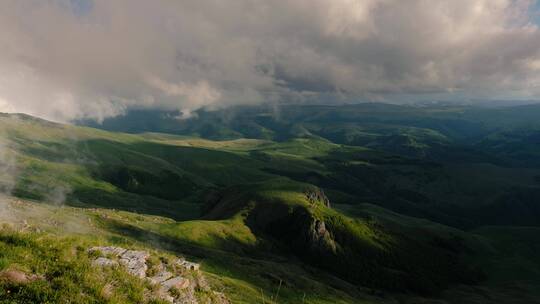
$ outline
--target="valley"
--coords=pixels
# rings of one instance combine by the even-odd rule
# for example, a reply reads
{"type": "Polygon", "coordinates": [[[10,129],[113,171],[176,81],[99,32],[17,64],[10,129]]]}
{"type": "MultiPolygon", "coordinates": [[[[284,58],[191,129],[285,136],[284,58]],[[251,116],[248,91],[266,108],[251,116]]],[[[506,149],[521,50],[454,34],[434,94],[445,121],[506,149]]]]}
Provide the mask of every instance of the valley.
{"type": "Polygon", "coordinates": [[[540,220],[540,171],[535,114],[540,107],[506,109],[503,116],[496,109],[423,107],[419,108],[379,104],[364,104],[353,106],[285,106],[278,110],[261,107],[235,108],[199,113],[197,118],[185,120],[171,119],[172,114],[136,112],[98,124],[78,122],[92,127],[58,124],[21,114],[0,115],[0,186],[5,196],[1,198],[0,271],[17,269],[47,278],[18,286],[4,280],[0,303],[17,303],[21,301],[61,301],[79,293],[74,303],[136,303],[151,301],[144,296],[145,282],[122,275],[122,268],[103,272],[91,267],[91,258],[85,250],[93,246],[114,246],[158,252],[162,256],[184,256],[199,263],[212,288],[225,294],[232,303],[535,303],[539,300],[540,264],[537,255],[540,220]],[[103,295],[102,289],[113,281],[117,288],[113,295],[103,295]]]}

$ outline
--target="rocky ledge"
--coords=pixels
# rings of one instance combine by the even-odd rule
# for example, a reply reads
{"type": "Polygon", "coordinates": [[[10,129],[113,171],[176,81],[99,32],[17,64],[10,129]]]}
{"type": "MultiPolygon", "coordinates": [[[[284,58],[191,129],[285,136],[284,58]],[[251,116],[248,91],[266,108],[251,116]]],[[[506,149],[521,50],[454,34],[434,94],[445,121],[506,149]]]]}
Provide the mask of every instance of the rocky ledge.
{"type": "Polygon", "coordinates": [[[229,302],[224,294],[211,289],[203,275],[199,270],[200,266],[199,264],[187,261],[182,258],[177,258],[172,261],[162,257],[152,257],[148,252],[144,251],[131,250],[118,247],[109,246],[105,247],[93,247],[88,250],[89,254],[94,258],[93,263],[94,267],[124,267],[127,272],[134,276],[145,280],[152,286],[155,291],[149,297],[157,298],[175,304],[228,304],[229,302]],[[205,294],[204,299],[202,303],[198,294],[205,294]]]}

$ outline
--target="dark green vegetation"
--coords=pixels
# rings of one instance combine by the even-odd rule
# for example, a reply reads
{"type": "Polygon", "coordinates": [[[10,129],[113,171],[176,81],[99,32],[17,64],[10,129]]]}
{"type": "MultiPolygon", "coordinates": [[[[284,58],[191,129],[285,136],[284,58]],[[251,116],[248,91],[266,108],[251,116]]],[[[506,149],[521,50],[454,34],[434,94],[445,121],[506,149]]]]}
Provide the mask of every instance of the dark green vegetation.
{"type": "MultiPolygon", "coordinates": [[[[240,107],[213,112],[199,111],[197,119],[177,120],[172,113],[138,111],[105,122],[101,127],[117,131],[162,133],[123,134],[56,124],[22,115],[0,116],[1,160],[5,173],[0,175],[2,187],[22,199],[81,208],[77,209],[32,206],[8,218],[27,218],[33,209],[45,208],[60,222],[79,213],[84,219],[67,222],[84,222],[90,217],[93,225],[80,224],[76,237],[45,225],[43,236],[14,234],[30,242],[27,250],[39,250],[39,238],[46,237],[66,250],[76,248],[82,242],[127,243],[188,255],[203,262],[203,268],[235,303],[409,303],[445,301],[449,303],[533,303],[539,299],[540,263],[537,256],[540,221],[540,121],[540,105],[492,110],[469,107],[415,107],[375,104],[334,107],[326,106],[240,107]],[[94,233],[101,235],[99,239],[82,237],[94,233]]],[[[8,269],[14,259],[9,251],[1,260],[8,269]]],[[[101,274],[73,267],[73,271],[93,277],[101,274]]],[[[68,264],[77,251],[58,259],[68,264]]],[[[97,293],[82,292],[98,300],[97,293]]],[[[1,235],[12,236],[15,232],[5,231],[1,235]]],[[[24,287],[21,296],[33,287],[24,287]]],[[[39,274],[49,270],[31,270],[39,274]]],[[[134,296],[120,293],[119,297],[134,296]]]]}
{"type": "Polygon", "coordinates": [[[263,171],[320,186],[330,195],[333,202],[370,202],[404,214],[430,219],[450,226],[469,229],[484,225],[538,225],[540,221],[540,206],[535,203],[540,197],[540,105],[535,105],[501,108],[481,108],[462,106],[404,106],[380,104],[360,104],[343,106],[312,106],[286,105],[279,107],[239,107],[211,112],[200,110],[197,118],[178,120],[174,113],[150,111],[134,111],[125,116],[106,120],[100,125],[92,125],[110,130],[132,132],[156,131],[196,136],[214,140],[229,140],[239,138],[270,140],[275,143],[249,150],[249,157],[266,163],[263,171]]]}

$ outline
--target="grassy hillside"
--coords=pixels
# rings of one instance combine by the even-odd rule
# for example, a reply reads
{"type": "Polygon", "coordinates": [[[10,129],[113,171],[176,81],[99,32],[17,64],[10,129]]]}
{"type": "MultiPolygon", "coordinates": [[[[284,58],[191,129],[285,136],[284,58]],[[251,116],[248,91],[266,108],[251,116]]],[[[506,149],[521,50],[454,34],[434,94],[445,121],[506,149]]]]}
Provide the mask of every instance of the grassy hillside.
{"type": "MultiPolygon", "coordinates": [[[[265,303],[382,303],[387,300],[377,298],[327,274],[321,273],[297,261],[274,255],[259,256],[231,250],[241,245],[218,246],[216,242],[233,243],[224,236],[234,235],[239,239],[245,239],[241,227],[235,228],[234,221],[212,222],[197,221],[177,222],[170,219],[102,209],[83,209],[43,205],[31,202],[3,198],[2,207],[4,211],[2,219],[4,225],[0,232],[1,261],[0,271],[13,269],[42,275],[48,279],[25,284],[19,284],[0,281],[1,290],[7,303],[60,302],[69,299],[70,303],[142,303],[144,282],[123,273],[121,269],[114,269],[110,272],[104,272],[90,266],[90,257],[85,250],[96,245],[113,245],[148,250],[164,256],[185,256],[202,263],[203,272],[210,280],[210,284],[218,290],[223,290],[234,303],[262,303],[264,297],[265,303]],[[117,287],[113,297],[103,296],[103,290],[111,281],[117,287]]],[[[244,241],[242,246],[254,245],[244,241]]]]}
{"type": "MultiPolygon", "coordinates": [[[[0,220],[16,227],[2,231],[6,238],[20,239],[21,249],[8,241],[3,268],[20,267],[27,271],[56,274],[67,284],[74,272],[90,278],[88,284],[64,288],[83,294],[100,303],[97,281],[102,275],[85,266],[83,257],[80,268],[68,266],[79,256],[76,248],[97,244],[120,244],[157,250],[165,254],[189,256],[203,263],[203,271],[236,303],[402,303],[432,302],[465,303],[488,297],[510,299],[517,290],[510,282],[525,286],[526,294],[515,303],[532,303],[536,297],[531,286],[538,283],[536,262],[527,246],[536,241],[530,232],[540,225],[540,213],[537,204],[540,170],[513,166],[495,155],[479,153],[474,147],[464,148],[455,142],[474,137],[450,123],[458,109],[426,110],[416,114],[402,107],[374,109],[371,104],[368,109],[353,107],[347,111],[321,111],[318,107],[284,113],[281,119],[293,121],[310,120],[289,128],[253,110],[266,135],[248,139],[210,140],[211,136],[176,135],[159,133],[125,134],[51,123],[24,115],[0,115],[0,185],[4,192],[23,200],[20,206],[11,204],[0,220]],[[360,114],[370,122],[369,141],[343,142],[315,130],[337,118],[355,124],[360,114]],[[46,263],[57,256],[38,255],[45,240],[57,247],[58,260],[66,264],[64,273],[47,268],[34,269],[24,268],[35,263],[46,263]],[[437,116],[436,129],[424,128],[425,119],[418,120],[418,115],[437,116]],[[513,229],[525,231],[519,243],[510,243],[513,229]],[[525,265],[532,265],[529,272],[515,271],[525,265]],[[411,122],[406,128],[402,126],[405,113],[411,122]],[[28,224],[33,229],[23,233],[17,232],[28,224]],[[401,116],[400,124],[387,124],[401,116]],[[502,293],[495,290],[502,285],[506,286],[502,293]],[[19,259],[30,254],[32,259],[19,259]]],[[[19,286],[18,295],[31,294],[35,298],[53,292],[56,285],[38,287],[26,286],[19,286]]],[[[117,302],[137,302],[137,281],[125,281],[128,291],[119,293],[117,302]]],[[[67,293],[53,295],[61,300],[67,293]]]]}
{"type": "Polygon", "coordinates": [[[197,218],[199,207],[196,203],[207,189],[256,182],[262,182],[282,176],[301,182],[307,182],[325,189],[332,201],[350,203],[370,202],[409,215],[428,218],[448,225],[464,228],[477,227],[484,224],[499,225],[517,224],[536,225],[540,222],[540,212],[534,202],[540,193],[540,168],[516,168],[497,161],[495,157],[452,147],[443,149],[450,156],[442,158],[411,157],[408,153],[390,153],[380,151],[378,146],[359,147],[342,145],[320,138],[296,138],[281,142],[242,139],[217,142],[195,138],[155,134],[130,135],[104,132],[93,129],[54,125],[44,128],[42,122],[20,117],[16,120],[4,119],[3,131],[23,167],[14,191],[17,196],[34,199],[67,200],[73,205],[113,206],[120,209],[168,216],[178,219],[197,218]],[[516,201],[520,208],[509,206],[509,201],[516,201]]]}

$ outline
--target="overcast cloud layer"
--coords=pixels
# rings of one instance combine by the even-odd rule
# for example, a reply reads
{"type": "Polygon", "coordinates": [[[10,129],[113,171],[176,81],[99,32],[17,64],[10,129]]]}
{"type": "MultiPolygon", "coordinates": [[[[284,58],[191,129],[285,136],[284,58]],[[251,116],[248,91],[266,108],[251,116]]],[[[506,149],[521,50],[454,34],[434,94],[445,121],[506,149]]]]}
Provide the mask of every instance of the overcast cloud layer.
{"type": "Polygon", "coordinates": [[[192,110],[205,106],[287,101],[296,102],[368,100],[397,101],[405,97],[422,99],[426,96],[502,98],[538,98],[540,94],[540,35],[534,1],[490,0],[293,0],[281,1],[237,0],[233,1],[109,0],[1,0],[0,8],[0,111],[24,112],[57,120],[90,117],[99,119],[123,113],[129,107],[141,107],[183,110],[187,116],[192,110]]]}

